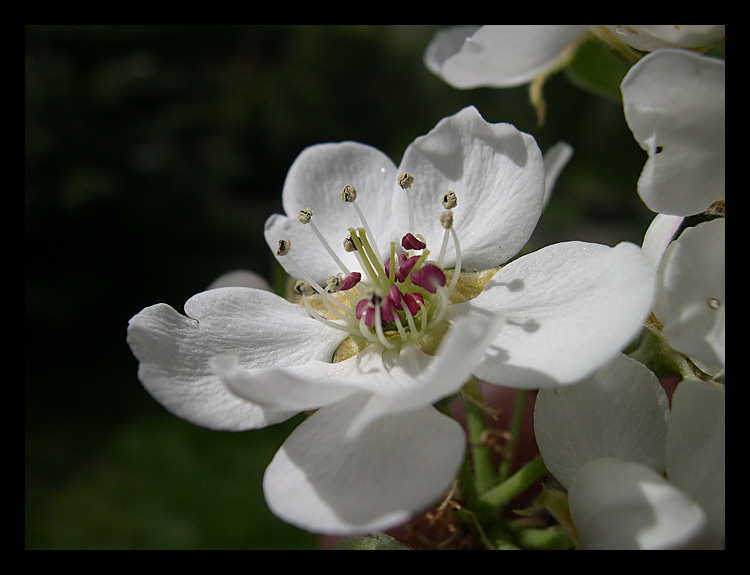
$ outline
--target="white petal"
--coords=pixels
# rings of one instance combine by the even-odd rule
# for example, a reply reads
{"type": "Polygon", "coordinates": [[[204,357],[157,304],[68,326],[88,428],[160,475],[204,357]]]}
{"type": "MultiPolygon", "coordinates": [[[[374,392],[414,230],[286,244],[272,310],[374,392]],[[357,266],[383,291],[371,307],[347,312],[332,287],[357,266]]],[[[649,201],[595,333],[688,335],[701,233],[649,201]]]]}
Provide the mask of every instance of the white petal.
{"type": "Polygon", "coordinates": [[[301,424],[287,439],[266,470],[263,484],[266,500],[272,511],[283,520],[309,531],[336,534],[354,534],[386,529],[403,523],[416,513],[434,502],[449,488],[463,460],[465,437],[459,424],[430,407],[408,413],[389,416],[375,422],[354,440],[345,440],[345,431],[364,403],[365,396],[357,396],[319,410],[301,424]]]}
{"type": "Polygon", "coordinates": [[[663,334],[674,349],[711,366],[725,367],[725,220],[721,218],[705,222],[685,230],[669,247],[659,271],[657,296],[654,311],[663,326],[663,334]]]}
{"type": "Polygon", "coordinates": [[[163,303],[145,309],[129,321],[127,341],[140,363],[138,377],[151,395],[171,412],[195,424],[215,429],[240,430],[262,427],[283,420],[292,414],[270,412],[239,398],[228,390],[219,376],[214,373],[209,363],[212,357],[228,353],[237,355],[244,366],[288,365],[313,359],[330,359],[335,348],[342,338],[340,334],[309,318],[302,309],[269,292],[248,288],[221,288],[197,294],[185,304],[187,318],[163,303]]]}
{"type": "Polygon", "coordinates": [[[723,548],[725,531],[725,393],[723,388],[693,380],[684,380],[678,386],[672,398],[672,408],[666,442],[666,467],[669,481],[694,499],[706,512],[708,519],[708,527],[700,543],[703,548],[723,548]]]}
{"type": "Polygon", "coordinates": [[[466,40],[474,34],[482,26],[476,25],[460,25],[456,26],[451,26],[438,30],[428,45],[425,52],[423,60],[425,65],[430,71],[436,75],[441,76],[443,64],[447,59],[456,55],[462,48],[466,40]]]}
{"type": "Polygon", "coordinates": [[[725,25],[606,25],[615,35],[631,46],[639,50],[650,51],[671,47],[686,48],[698,48],[706,46],[722,39],[725,35],[725,25]]]}
{"type": "Polygon", "coordinates": [[[432,404],[456,392],[468,381],[487,348],[496,336],[504,321],[499,315],[477,316],[459,318],[444,337],[434,356],[427,356],[415,346],[408,346],[402,350],[396,364],[386,375],[394,381],[375,390],[364,409],[354,421],[348,432],[351,437],[361,432],[371,422],[388,414],[405,412],[432,404]]]}
{"type": "Polygon", "coordinates": [[[560,141],[553,145],[545,152],[543,157],[545,168],[545,192],[543,204],[546,206],[550,199],[557,179],[559,175],[569,161],[573,154],[573,149],[571,145],[564,141],[560,141]]]}
{"type": "MultiPolygon", "coordinates": [[[[275,253],[279,239],[289,239],[291,243],[291,255],[301,267],[323,286],[328,277],[343,272],[317,238],[311,226],[302,224],[297,218],[299,211],[308,207],[314,210],[312,220],[340,260],[352,271],[360,271],[355,256],[343,249],[343,241],[349,234],[348,227],[359,228],[362,224],[353,206],[342,201],[340,193],[343,186],[352,185],[357,191],[357,203],[365,215],[369,226],[382,253],[397,237],[391,212],[392,195],[397,177],[395,165],[387,156],[375,148],[354,142],[342,142],[316,145],[305,149],[294,161],[286,177],[282,194],[282,201],[286,216],[275,214],[266,223],[264,234],[268,244],[275,253]]],[[[290,275],[302,279],[287,257],[279,257],[279,262],[290,275]]]]}
{"type": "Polygon", "coordinates": [[[568,495],[571,515],[584,548],[593,550],[676,549],[689,547],[704,528],[706,521],[704,512],[696,503],[650,468],[636,463],[609,458],[603,458],[591,462],[582,469],[573,482],[568,495]]]}
{"type": "Polygon", "coordinates": [[[609,361],[640,332],[644,320],[650,312],[654,290],[653,271],[642,251],[634,244],[622,243],[614,247],[578,242],[566,242],[544,248],[513,261],[496,274],[477,298],[461,306],[467,305],[504,315],[508,320],[490,348],[484,362],[475,373],[481,379],[508,387],[537,388],[569,384],[584,378],[609,361]]]}
{"type": "MultiPolygon", "coordinates": [[[[353,391],[352,388],[334,382],[341,379],[340,374],[343,362],[335,364],[321,361],[311,361],[299,366],[252,369],[244,369],[239,366],[239,360],[236,356],[225,355],[212,358],[210,363],[213,370],[220,375],[230,390],[240,397],[259,405],[277,411],[297,412],[314,409],[341,399],[353,391]]],[[[347,376],[350,370],[346,370],[347,376]]]]}
{"type": "Polygon", "coordinates": [[[620,353],[612,362],[584,381],[560,389],[541,389],[537,395],[534,417],[535,436],[546,467],[565,488],[569,487],[580,468],[590,461],[607,456],[644,464],[660,472],[664,471],[665,446],[669,405],[666,394],[655,375],[640,363],[620,353]]]}
{"type": "Polygon", "coordinates": [[[310,361],[300,365],[247,369],[239,368],[235,357],[218,357],[213,359],[212,365],[234,393],[252,402],[281,411],[297,411],[315,409],[342,398],[356,390],[372,395],[367,405],[353,422],[349,435],[353,437],[367,427],[372,421],[390,414],[418,409],[430,405],[455,392],[470,378],[473,370],[502,324],[502,319],[495,316],[460,318],[445,336],[434,356],[424,353],[415,345],[405,345],[399,352],[389,351],[384,352],[377,346],[369,346],[352,358],[333,364],[322,361],[310,361]]]}
{"type": "Polygon", "coordinates": [[[725,198],[725,65],[723,61],[681,50],[667,49],[649,54],[631,68],[621,84],[626,119],[635,138],[649,156],[638,182],[638,192],[648,207],[655,212],[686,216],[704,211],[714,202],[725,198]]]}
{"type": "Polygon", "coordinates": [[[515,86],[530,82],[537,74],[546,72],[555,66],[564,48],[592,27],[591,25],[486,25],[467,37],[458,51],[457,37],[450,35],[441,35],[434,38],[435,43],[446,43],[446,46],[428,46],[429,68],[452,86],[458,88],[472,88],[481,86],[498,87],[515,86]]]}
{"type": "MultiPolygon", "coordinates": [[[[488,124],[474,107],[467,107],[456,114],[442,120],[427,135],[417,138],[406,150],[399,169],[415,176],[412,192],[415,208],[415,232],[423,235],[434,251],[440,246],[445,231],[440,224],[440,215],[444,209],[440,201],[442,194],[449,189],[456,193],[459,202],[454,210],[454,227],[461,243],[462,265],[465,269],[487,269],[503,263],[518,253],[533,231],[541,213],[545,184],[545,169],[541,153],[533,138],[508,124],[488,124]]],[[[403,193],[399,188],[393,208],[394,217],[400,217],[404,228],[407,224],[403,193]]],[[[455,261],[455,248],[450,241],[444,264],[450,268],[455,261]]]]}
{"type": "Polygon", "coordinates": [[[642,250],[652,264],[654,271],[658,270],[664,254],[684,220],[683,216],[673,216],[662,214],[657,214],[647,230],[642,245],[642,250]]]}

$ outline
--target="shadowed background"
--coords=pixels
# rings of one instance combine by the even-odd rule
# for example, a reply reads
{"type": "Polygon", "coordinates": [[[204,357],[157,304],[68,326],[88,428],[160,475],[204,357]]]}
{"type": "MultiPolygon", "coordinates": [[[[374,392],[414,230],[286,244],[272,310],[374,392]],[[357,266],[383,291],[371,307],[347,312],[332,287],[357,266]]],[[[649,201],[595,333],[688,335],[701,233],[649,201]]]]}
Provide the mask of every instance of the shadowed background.
{"type": "Polygon", "coordinates": [[[136,378],[137,364],[124,340],[127,321],[144,307],[164,301],[180,311],[185,300],[228,270],[245,267],[271,278],[276,268],[261,233],[266,217],[280,210],[280,193],[288,167],[305,146],[328,141],[357,140],[383,150],[397,165],[406,146],[445,117],[474,104],[488,122],[509,122],[536,137],[543,151],[561,138],[571,143],[576,151],[531,242],[532,249],[562,240],[583,239],[614,245],[623,239],[639,243],[651,217],[636,195],[635,185],[645,157],[627,129],[619,102],[580,91],[563,74],[550,78],[545,87],[548,108],[545,126],[538,125],[525,88],[457,91],[428,73],[421,57],[437,26],[27,26],[25,32],[25,541],[26,549],[271,549],[316,548],[319,539],[273,518],[262,499],[261,481],[265,466],[299,419],[263,430],[235,434],[206,431],[173,417],[147,395],[136,378]]]}

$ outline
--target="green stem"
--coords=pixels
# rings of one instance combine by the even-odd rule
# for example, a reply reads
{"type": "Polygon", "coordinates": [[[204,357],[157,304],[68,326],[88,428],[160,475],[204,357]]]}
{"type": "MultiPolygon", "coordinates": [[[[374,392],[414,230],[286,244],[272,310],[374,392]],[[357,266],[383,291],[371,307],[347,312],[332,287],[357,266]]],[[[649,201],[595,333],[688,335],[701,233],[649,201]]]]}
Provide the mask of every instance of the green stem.
{"type": "Polygon", "coordinates": [[[492,453],[485,440],[486,421],[485,417],[484,402],[479,384],[476,379],[472,378],[465,385],[463,390],[467,421],[467,430],[473,466],[476,489],[480,496],[497,484],[497,478],[492,460],[492,453]]]}
{"type": "Polygon", "coordinates": [[[563,529],[556,525],[550,527],[537,529],[535,528],[525,528],[520,530],[516,535],[516,540],[521,548],[548,549],[552,549],[565,550],[573,548],[573,544],[566,534],[563,529]]]}
{"type": "Polygon", "coordinates": [[[548,472],[540,455],[534,459],[504,481],[495,487],[481,494],[481,499],[482,503],[495,509],[499,510],[506,506],[512,499],[523,492],[535,482],[544,476],[548,472]]]}
{"type": "Polygon", "coordinates": [[[520,432],[526,403],[527,391],[519,388],[515,393],[514,403],[511,422],[509,431],[510,437],[505,449],[503,461],[499,470],[499,481],[501,482],[507,479],[510,474],[518,443],[520,436],[520,432]]]}

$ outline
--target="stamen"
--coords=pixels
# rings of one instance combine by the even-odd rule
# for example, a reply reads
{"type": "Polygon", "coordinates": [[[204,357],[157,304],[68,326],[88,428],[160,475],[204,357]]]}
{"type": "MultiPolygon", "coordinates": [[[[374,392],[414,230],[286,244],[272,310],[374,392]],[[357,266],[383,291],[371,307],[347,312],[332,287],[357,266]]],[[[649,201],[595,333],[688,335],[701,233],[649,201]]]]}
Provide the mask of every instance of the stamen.
{"type": "Polygon", "coordinates": [[[427,245],[422,241],[409,232],[402,239],[401,244],[404,249],[409,250],[423,250],[427,245]]]}
{"type": "Polygon", "coordinates": [[[453,212],[449,209],[448,209],[440,214],[440,223],[445,230],[439,256],[437,261],[439,266],[442,268],[443,261],[449,237],[453,224],[453,212]]]}
{"type": "Polygon", "coordinates": [[[412,200],[410,192],[410,188],[414,180],[413,176],[405,172],[401,172],[398,176],[398,182],[400,186],[405,192],[407,197],[408,215],[409,226],[408,231],[414,231],[414,221],[412,200]]]}
{"type": "Polygon", "coordinates": [[[433,264],[426,264],[418,271],[411,274],[412,283],[422,288],[431,293],[436,293],[439,286],[444,286],[446,281],[444,272],[437,266],[433,264]]]}
{"type": "Polygon", "coordinates": [[[361,281],[361,273],[357,272],[352,272],[345,277],[340,289],[343,291],[346,291],[352,288],[356,285],[361,281]]]}
{"type": "Polygon", "coordinates": [[[310,276],[299,265],[289,253],[291,245],[291,241],[283,239],[279,241],[279,247],[277,250],[277,255],[287,257],[290,262],[300,276],[322,296],[322,300],[327,309],[333,314],[340,318],[345,320],[352,313],[347,309],[340,310],[340,303],[334,299],[330,298],[328,293],[310,276]],[[339,311],[333,310],[331,303],[339,307],[339,311]]]}
{"type": "Polygon", "coordinates": [[[298,280],[294,286],[294,290],[297,294],[309,296],[314,294],[316,292],[308,282],[302,280],[298,280]]]}
{"type": "Polygon", "coordinates": [[[315,224],[312,219],[314,212],[311,208],[307,207],[299,212],[298,219],[302,224],[309,224],[315,234],[320,242],[332,258],[344,273],[349,275],[350,271],[335,253],[329,243],[325,239],[315,224]]]}
{"type": "Polygon", "coordinates": [[[281,256],[286,256],[290,250],[291,244],[290,240],[280,239],[276,253],[276,255],[281,256]]]}
{"type": "Polygon", "coordinates": [[[337,276],[332,276],[328,278],[326,288],[327,293],[336,293],[340,291],[344,281],[344,277],[342,273],[337,276]]]}
{"type": "Polygon", "coordinates": [[[401,172],[398,176],[398,182],[401,188],[405,190],[410,188],[414,180],[414,176],[406,172],[401,172]]]}
{"type": "Polygon", "coordinates": [[[441,201],[446,210],[454,209],[457,205],[457,197],[454,191],[448,190],[443,195],[441,201]]]}
{"type": "Polygon", "coordinates": [[[455,254],[456,264],[454,269],[454,273],[448,290],[448,294],[451,295],[456,285],[461,272],[461,251],[459,241],[455,229],[451,227],[450,230],[453,238],[455,250],[455,254]]]}
{"type": "Polygon", "coordinates": [[[306,296],[303,295],[303,304],[306,309],[311,316],[315,319],[332,328],[351,334],[355,333],[352,328],[345,325],[341,325],[327,319],[323,317],[311,307],[306,296]]]}
{"type": "Polygon", "coordinates": [[[383,331],[381,311],[381,306],[376,304],[375,309],[375,327],[379,342],[387,349],[395,349],[395,345],[388,341],[385,337],[383,331]]]}
{"type": "Polygon", "coordinates": [[[312,216],[315,212],[309,207],[300,210],[298,215],[298,219],[301,223],[306,224],[310,223],[312,216]]]}
{"type": "Polygon", "coordinates": [[[366,230],[359,227],[358,234],[350,227],[351,237],[357,248],[357,252],[362,255],[360,260],[369,275],[372,282],[376,284],[385,291],[387,290],[388,280],[384,266],[367,238],[366,230]]]}
{"type": "MultiPolygon", "coordinates": [[[[363,227],[368,235],[372,238],[374,238],[364,215],[362,211],[356,202],[357,192],[353,185],[345,185],[341,191],[341,197],[344,202],[352,204],[357,212],[363,227]]],[[[382,268],[382,258],[376,244],[373,244],[372,248],[376,256],[377,262],[382,268]]]]}
{"type": "Polygon", "coordinates": [[[353,186],[347,185],[342,188],[341,193],[341,197],[344,202],[350,203],[355,201],[357,196],[356,190],[353,186]]]}

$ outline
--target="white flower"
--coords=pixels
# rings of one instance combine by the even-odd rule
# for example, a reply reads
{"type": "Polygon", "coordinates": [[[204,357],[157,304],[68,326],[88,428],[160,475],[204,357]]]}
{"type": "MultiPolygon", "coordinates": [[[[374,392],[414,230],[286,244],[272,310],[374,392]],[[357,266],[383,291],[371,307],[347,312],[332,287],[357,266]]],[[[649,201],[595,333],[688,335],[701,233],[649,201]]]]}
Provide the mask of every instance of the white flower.
{"type": "Polygon", "coordinates": [[[210,428],[238,430],[268,426],[302,411],[317,410],[289,436],[265,472],[264,489],[268,505],[280,517],[312,532],[361,533],[397,525],[438,498],[453,480],[463,460],[465,438],[458,424],[431,406],[456,392],[473,375],[504,385],[528,387],[564,385],[585,377],[616,354],[639,330],[653,299],[653,272],[639,248],[629,243],[611,247],[575,242],[555,245],[518,259],[496,272],[493,268],[510,260],[525,245],[541,213],[545,191],[545,167],[534,139],[506,124],[487,124],[475,109],[467,107],[409,145],[398,168],[379,150],[353,142],[317,145],[304,150],[290,168],[281,197],[286,214],[269,217],[264,233],[282,266],[297,279],[298,304],[264,291],[238,287],[215,289],[194,296],[184,305],[187,318],[164,304],[147,308],[130,320],[128,342],[140,363],[139,376],[147,391],[176,415],[210,428]]]}
{"type": "Polygon", "coordinates": [[[725,61],[682,50],[668,49],[654,52],[646,56],[630,69],[621,84],[625,117],[636,140],[649,156],[638,182],[638,193],[649,208],[658,213],[686,216],[702,212],[725,197],[725,61]]]}
{"type": "Polygon", "coordinates": [[[651,370],[624,355],[620,355],[589,379],[568,387],[538,392],[534,416],[535,436],[546,467],[567,491],[571,516],[582,547],[588,549],[611,549],[716,548],[724,545],[725,450],[724,443],[724,389],[696,380],[682,380],[673,396],[671,414],[666,394],[651,370]]]}
{"type": "MultiPolygon", "coordinates": [[[[424,62],[427,68],[455,88],[465,89],[483,86],[492,87],[511,87],[529,83],[536,77],[548,75],[567,62],[567,48],[574,45],[589,31],[597,31],[597,25],[486,25],[482,26],[460,26],[442,29],[437,32],[425,51],[424,62]]],[[[724,26],[714,25],[610,25],[605,27],[614,35],[599,34],[605,40],[619,40],[639,50],[649,51],[669,47],[700,48],[724,38],[724,26]]]]}

